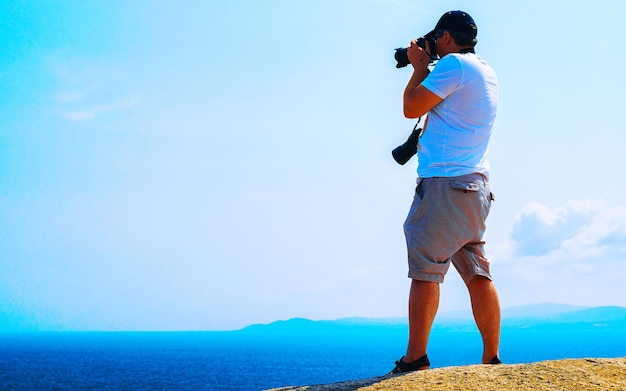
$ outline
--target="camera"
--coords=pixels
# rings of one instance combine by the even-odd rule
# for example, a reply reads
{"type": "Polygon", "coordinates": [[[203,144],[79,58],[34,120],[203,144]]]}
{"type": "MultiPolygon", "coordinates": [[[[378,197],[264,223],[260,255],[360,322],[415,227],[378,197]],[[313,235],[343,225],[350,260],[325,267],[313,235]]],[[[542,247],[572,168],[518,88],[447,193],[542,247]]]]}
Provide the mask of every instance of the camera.
{"type": "Polygon", "coordinates": [[[398,164],[403,165],[407,162],[417,153],[418,147],[418,141],[423,129],[421,128],[417,128],[417,123],[412,132],[405,143],[399,146],[392,151],[392,155],[394,159],[398,164]]]}
{"type": "MultiPolygon", "coordinates": [[[[426,42],[428,42],[430,51],[431,62],[437,59],[436,47],[435,46],[434,34],[430,33],[426,35],[417,39],[415,44],[425,50],[426,50],[426,42]]],[[[408,48],[396,48],[395,51],[394,57],[397,62],[396,68],[400,68],[405,67],[410,64],[408,57],[408,48]]]]}

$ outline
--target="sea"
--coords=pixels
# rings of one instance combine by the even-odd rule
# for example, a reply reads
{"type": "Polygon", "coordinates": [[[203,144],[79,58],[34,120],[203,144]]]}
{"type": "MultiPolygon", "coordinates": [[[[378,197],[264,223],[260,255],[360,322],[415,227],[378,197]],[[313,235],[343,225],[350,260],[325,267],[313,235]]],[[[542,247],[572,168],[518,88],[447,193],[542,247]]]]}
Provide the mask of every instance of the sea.
{"type": "MultiPolygon", "coordinates": [[[[260,327],[227,332],[44,332],[0,333],[0,390],[263,390],[286,386],[321,384],[379,376],[389,372],[406,349],[407,325],[328,325],[324,327],[289,327],[289,321],[279,327],[260,327]]],[[[579,323],[527,325],[513,324],[502,326],[501,360],[507,363],[528,363],[546,360],[570,358],[606,358],[626,356],[626,327],[624,322],[603,324],[583,322],[579,323]]],[[[480,362],[482,345],[479,333],[471,323],[461,323],[433,327],[429,344],[429,356],[433,368],[475,364],[480,362]]]]}

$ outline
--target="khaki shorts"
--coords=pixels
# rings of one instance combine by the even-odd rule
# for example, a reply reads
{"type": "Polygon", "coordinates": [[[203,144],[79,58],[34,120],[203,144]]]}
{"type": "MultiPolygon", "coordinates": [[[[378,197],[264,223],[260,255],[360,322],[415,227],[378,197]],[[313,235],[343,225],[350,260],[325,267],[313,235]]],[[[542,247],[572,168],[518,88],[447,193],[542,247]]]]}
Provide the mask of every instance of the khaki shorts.
{"type": "Polygon", "coordinates": [[[488,261],[484,253],[484,243],[485,221],[488,215],[493,197],[487,179],[479,173],[454,177],[418,178],[415,196],[408,216],[404,224],[404,228],[408,251],[409,277],[418,280],[442,283],[451,261],[467,285],[477,276],[491,278],[488,261]]]}

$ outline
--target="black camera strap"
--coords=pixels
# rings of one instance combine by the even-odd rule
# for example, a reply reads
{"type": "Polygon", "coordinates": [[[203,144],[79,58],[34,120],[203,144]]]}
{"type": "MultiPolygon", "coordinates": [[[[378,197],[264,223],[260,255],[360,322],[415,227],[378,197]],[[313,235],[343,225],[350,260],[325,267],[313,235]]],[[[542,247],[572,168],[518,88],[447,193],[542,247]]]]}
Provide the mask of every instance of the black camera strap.
{"type": "Polygon", "coordinates": [[[419,131],[418,135],[421,136],[421,130],[423,129],[418,129],[419,124],[420,124],[422,117],[419,117],[413,129],[413,132],[415,132],[419,130],[419,131]]]}
{"type": "Polygon", "coordinates": [[[472,47],[468,48],[465,48],[459,51],[460,54],[471,53],[475,53],[475,52],[474,48],[470,48],[472,47]]]}

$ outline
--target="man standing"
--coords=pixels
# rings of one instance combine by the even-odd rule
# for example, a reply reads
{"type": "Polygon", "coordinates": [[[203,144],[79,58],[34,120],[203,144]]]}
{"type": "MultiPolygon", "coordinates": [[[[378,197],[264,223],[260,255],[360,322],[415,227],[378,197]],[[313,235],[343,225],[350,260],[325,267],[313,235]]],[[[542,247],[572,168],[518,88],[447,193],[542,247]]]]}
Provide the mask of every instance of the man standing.
{"type": "Polygon", "coordinates": [[[404,115],[408,118],[418,118],[428,113],[428,123],[419,141],[417,186],[413,202],[404,226],[408,252],[409,276],[412,280],[409,297],[409,339],[406,354],[398,361],[391,373],[400,373],[430,368],[430,363],[426,354],[429,333],[439,305],[439,287],[451,263],[455,266],[469,290],[474,317],[481,334],[484,346],[482,364],[497,364],[500,339],[500,306],[497,292],[491,278],[488,261],[484,253],[484,239],[485,223],[493,197],[489,185],[488,144],[497,109],[498,81],[493,69],[474,52],[477,30],[474,20],[464,11],[451,11],[442,16],[433,31],[425,36],[435,43],[434,49],[427,43],[423,49],[413,39],[408,50],[408,57],[413,67],[413,73],[405,89],[403,99],[404,115]],[[440,58],[432,72],[428,73],[428,64],[435,49],[440,58]]]}

